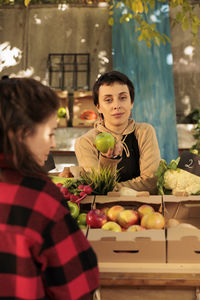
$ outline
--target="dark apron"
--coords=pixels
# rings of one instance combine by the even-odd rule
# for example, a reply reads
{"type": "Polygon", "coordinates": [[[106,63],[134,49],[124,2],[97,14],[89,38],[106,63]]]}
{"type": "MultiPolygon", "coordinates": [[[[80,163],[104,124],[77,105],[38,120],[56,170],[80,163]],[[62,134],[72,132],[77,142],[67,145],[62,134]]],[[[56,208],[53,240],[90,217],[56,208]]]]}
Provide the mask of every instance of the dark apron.
{"type": "Polygon", "coordinates": [[[50,152],[46,161],[45,162],[44,168],[46,172],[48,172],[53,169],[56,168],[53,156],[51,152],[50,152]]]}
{"type": "Polygon", "coordinates": [[[128,148],[130,153],[130,157],[127,157],[125,152],[123,149],[122,155],[122,159],[117,166],[117,169],[121,169],[119,172],[119,182],[130,180],[139,176],[140,176],[140,172],[139,161],[140,156],[139,152],[138,143],[134,133],[133,131],[131,134],[127,135],[127,136],[124,142],[125,142],[128,148]]]}

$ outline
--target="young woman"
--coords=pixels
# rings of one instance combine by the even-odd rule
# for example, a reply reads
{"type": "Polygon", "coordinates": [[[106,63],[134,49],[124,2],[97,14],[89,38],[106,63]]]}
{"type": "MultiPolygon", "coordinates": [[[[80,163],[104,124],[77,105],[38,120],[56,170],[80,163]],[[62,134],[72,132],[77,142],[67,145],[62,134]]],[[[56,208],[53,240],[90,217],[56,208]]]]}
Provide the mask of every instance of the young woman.
{"type": "Polygon", "coordinates": [[[155,131],[153,127],[149,124],[143,123],[137,123],[132,119],[129,118],[133,107],[134,99],[134,86],[127,76],[117,71],[112,71],[100,76],[94,85],[93,90],[93,99],[100,115],[100,121],[95,124],[94,128],[90,130],[85,134],[76,140],[75,147],[75,151],[79,165],[88,171],[92,168],[96,169],[103,166],[109,166],[114,170],[119,169],[120,180],[116,187],[116,190],[123,186],[131,188],[137,191],[148,191],[152,194],[156,194],[156,178],[155,173],[158,167],[160,160],[160,153],[155,131]],[[109,132],[115,137],[116,143],[114,149],[109,149],[107,153],[99,153],[94,144],[95,136],[101,132],[109,132]]]}
{"type": "Polygon", "coordinates": [[[71,216],[68,209],[61,204],[64,199],[58,188],[48,178],[44,171],[43,165],[47,158],[51,147],[55,147],[54,132],[56,125],[56,114],[58,107],[58,100],[56,95],[51,89],[32,79],[13,79],[0,80],[0,207],[0,299],[24,299],[28,300],[57,299],[63,300],[70,299],[92,299],[92,294],[98,287],[98,272],[96,256],[85,237],[71,216]]]}

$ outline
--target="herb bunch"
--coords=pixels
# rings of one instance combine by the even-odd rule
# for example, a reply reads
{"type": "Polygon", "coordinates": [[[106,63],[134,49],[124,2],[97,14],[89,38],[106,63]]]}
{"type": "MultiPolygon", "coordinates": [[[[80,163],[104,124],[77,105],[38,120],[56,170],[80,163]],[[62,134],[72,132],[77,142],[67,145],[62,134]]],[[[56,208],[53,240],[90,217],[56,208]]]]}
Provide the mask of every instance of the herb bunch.
{"type": "Polygon", "coordinates": [[[84,183],[85,184],[90,185],[93,190],[92,194],[101,195],[105,195],[109,192],[113,190],[117,183],[119,179],[119,170],[114,171],[108,167],[104,167],[96,171],[93,167],[90,172],[88,172],[84,171],[81,175],[81,179],[84,183]]]}

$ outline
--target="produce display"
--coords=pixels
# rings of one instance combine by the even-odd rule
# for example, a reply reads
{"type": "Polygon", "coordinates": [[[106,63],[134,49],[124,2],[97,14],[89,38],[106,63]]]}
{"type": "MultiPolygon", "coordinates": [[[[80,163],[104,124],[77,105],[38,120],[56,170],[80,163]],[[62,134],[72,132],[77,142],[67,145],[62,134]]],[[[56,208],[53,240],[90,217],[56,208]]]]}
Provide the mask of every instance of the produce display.
{"type": "MultiPolygon", "coordinates": [[[[94,193],[94,191],[90,184],[84,184],[85,180],[82,178],[79,180],[72,178],[64,178],[56,176],[51,176],[52,181],[56,184],[64,196],[68,205],[71,214],[77,221],[81,228],[85,228],[87,224],[92,228],[101,228],[105,230],[110,230],[118,232],[123,231],[136,231],[148,229],[160,229],[164,227],[165,223],[164,217],[159,212],[155,212],[153,206],[146,204],[141,205],[137,210],[132,209],[128,209],[120,205],[114,205],[111,207],[104,207],[100,209],[92,209],[88,212],[80,212],[80,203],[86,196],[94,193]]],[[[103,175],[105,182],[105,177],[108,184],[107,177],[103,175]]],[[[100,181],[101,185],[102,183],[101,179],[100,181]]]]}
{"type": "MultiPolygon", "coordinates": [[[[113,190],[118,180],[118,173],[114,173],[111,169],[107,168],[99,170],[92,170],[88,173],[81,170],[77,177],[71,177],[71,173],[75,173],[70,168],[66,168],[57,176],[50,176],[52,180],[58,187],[64,196],[63,203],[69,208],[71,216],[73,217],[81,229],[86,229],[84,233],[103,261],[106,260],[110,253],[109,261],[117,261],[118,257],[112,256],[113,249],[120,252],[122,243],[126,251],[128,246],[133,240],[133,246],[140,250],[136,260],[146,261],[144,254],[147,248],[146,243],[152,247],[149,258],[150,260],[165,262],[165,252],[168,248],[168,262],[170,258],[174,262],[179,256],[181,247],[176,246],[183,243],[183,250],[188,248],[187,252],[190,261],[190,252],[193,260],[193,254],[198,247],[195,243],[192,249],[183,241],[185,239],[198,236],[199,226],[197,219],[199,206],[199,197],[182,197],[192,195],[200,195],[200,179],[199,177],[181,169],[177,168],[180,158],[167,164],[165,160],[161,160],[157,172],[158,182],[157,180],[158,194],[164,197],[153,195],[152,198],[147,191],[139,191],[126,187],[122,187],[116,191],[113,190]],[[104,197],[88,197],[82,204],[81,201],[88,195],[107,195],[104,197]],[[163,202],[164,216],[158,209],[163,202]],[[106,258],[101,252],[101,248],[105,248],[106,258]],[[163,254],[156,260],[157,256],[156,251],[163,254]]],[[[129,261],[128,253],[123,253],[125,262],[129,261]]]]}
{"type": "Polygon", "coordinates": [[[200,177],[184,170],[177,168],[178,163],[179,163],[180,158],[179,156],[176,160],[172,160],[167,166],[167,164],[165,160],[161,160],[156,174],[158,178],[157,185],[158,190],[158,194],[162,195],[167,194],[178,195],[182,194],[183,195],[199,195],[200,193],[200,177]]]}
{"type": "MultiPolygon", "coordinates": [[[[132,232],[150,229],[177,228],[198,228],[185,222],[185,221],[181,223],[180,220],[172,219],[167,220],[160,212],[156,211],[151,204],[143,204],[138,207],[133,209],[122,205],[120,201],[118,205],[108,206],[98,209],[93,209],[85,211],[80,211],[80,202],[88,195],[107,195],[107,193],[113,190],[117,181],[117,174],[114,174],[110,169],[106,168],[99,171],[93,170],[89,173],[83,172],[78,180],[72,177],[49,176],[58,187],[63,194],[71,214],[81,228],[85,228],[88,226],[91,228],[100,228],[103,230],[109,230],[117,232],[132,232]]],[[[180,157],[176,160],[172,160],[167,166],[166,160],[161,160],[157,173],[158,178],[157,187],[160,195],[171,194],[176,196],[179,192],[182,195],[200,194],[200,177],[178,168],[177,167],[180,157]]],[[[132,189],[124,187],[119,190],[119,196],[124,196],[137,197],[138,192],[132,189]]],[[[69,175],[69,169],[65,169],[62,171],[69,175]]]]}
{"type": "Polygon", "coordinates": [[[164,228],[165,224],[165,220],[164,216],[160,213],[155,211],[151,205],[143,204],[137,209],[126,208],[120,205],[114,205],[110,208],[94,209],[90,210],[87,215],[86,221],[88,226],[92,228],[100,228],[104,230],[109,230],[117,232],[126,231],[131,232],[144,230],[149,229],[160,229],[164,228]]]}

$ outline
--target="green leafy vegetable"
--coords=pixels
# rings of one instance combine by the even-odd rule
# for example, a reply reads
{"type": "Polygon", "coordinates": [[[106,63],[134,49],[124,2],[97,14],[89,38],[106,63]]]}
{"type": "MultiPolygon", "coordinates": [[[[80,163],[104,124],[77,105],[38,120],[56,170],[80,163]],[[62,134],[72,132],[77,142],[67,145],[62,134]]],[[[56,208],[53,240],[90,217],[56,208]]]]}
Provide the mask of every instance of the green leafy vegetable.
{"type": "Polygon", "coordinates": [[[160,161],[158,169],[156,173],[157,178],[158,176],[157,184],[158,194],[161,195],[167,194],[171,194],[171,191],[169,190],[164,187],[165,181],[165,176],[166,171],[171,169],[173,170],[177,170],[177,166],[180,160],[180,158],[179,156],[176,160],[172,160],[167,166],[167,162],[163,159],[160,161]]]}
{"type": "Polygon", "coordinates": [[[91,172],[83,172],[81,176],[82,181],[83,179],[84,184],[90,185],[91,186],[93,190],[93,194],[104,195],[106,195],[108,192],[113,190],[118,181],[118,176],[119,170],[115,171],[115,172],[110,169],[111,168],[105,167],[98,170],[92,169],[91,172]]]}

